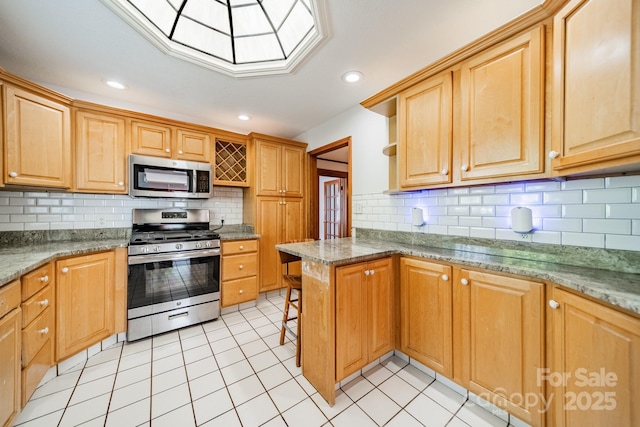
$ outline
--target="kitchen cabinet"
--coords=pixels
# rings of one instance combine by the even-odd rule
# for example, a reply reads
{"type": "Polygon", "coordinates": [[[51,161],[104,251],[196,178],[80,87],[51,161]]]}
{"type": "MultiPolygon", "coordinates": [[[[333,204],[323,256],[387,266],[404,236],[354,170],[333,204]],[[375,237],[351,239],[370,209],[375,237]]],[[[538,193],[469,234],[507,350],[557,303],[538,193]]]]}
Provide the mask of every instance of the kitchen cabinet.
{"type": "Polygon", "coordinates": [[[548,388],[546,398],[552,402],[549,424],[559,427],[616,425],[620,427],[640,425],[640,363],[640,319],[631,316],[557,287],[551,287],[547,308],[552,332],[548,353],[551,367],[540,374],[541,382],[548,388]]]}
{"type": "Polygon", "coordinates": [[[72,171],[70,109],[66,100],[52,97],[45,92],[40,92],[35,88],[26,88],[6,83],[2,85],[3,97],[4,145],[4,158],[5,162],[4,183],[9,184],[55,188],[70,188],[72,184],[72,171]]]}
{"type": "Polygon", "coordinates": [[[11,426],[14,418],[19,412],[21,407],[20,395],[21,383],[21,360],[20,356],[21,346],[21,320],[20,297],[20,282],[17,280],[0,288],[0,361],[0,385],[0,425],[7,427],[11,426]]]}
{"type": "Polygon", "coordinates": [[[393,350],[394,346],[394,293],[392,263],[391,258],[384,259],[340,267],[336,268],[336,292],[335,296],[336,324],[335,338],[336,342],[336,381],[343,379],[372,361],[393,350]]]}
{"type": "Polygon", "coordinates": [[[56,261],[56,325],[57,329],[56,340],[56,360],[61,361],[93,345],[110,336],[114,330],[114,300],[115,296],[114,275],[115,251],[107,251],[98,253],[67,258],[56,261]]]}
{"type": "Polygon", "coordinates": [[[54,263],[50,262],[30,272],[22,277],[22,372],[22,389],[21,396],[22,406],[25,405],[48,370],[54,364],[55,338],[56,334],[55,323],[55,276],[54,263]]]}
{"type": "Polygon", "coordinates": [[[246,136],[227,133],[214,134],[215,148],[214,153],[215,159],[214,166],[214,185],[240,187],[248,187],[250,183],[250,175],[251,167],[247,149],[248,141],[246,136]]]}
{"type": "Polygon", "coordinates": [[[191,129],[171,124],[134,119],[131,122],[131,152],[135,154],[184,160],[206,162],[210,162],[211,139],[209,133],[203,130],[191,129]]]}
{"type": "Polygon", "coordinates": [[[222,261],[221,306],[224,307],[254,300],[258,297],[258,240],[241,240],[239,241],[223,241],[221,245],[222,253],[222,261]]]}
{"type": "Polygon", "coordinates": [[[74,190],[80,192],[90,192],[124,194],[128,193],[127,180],[127,172],[128,164],[127,155],[128,147],[126,139],[126,119],[120,116],[87,110],[75,109],[76,139],[76,184],[74,190]]]}
{"type": "Polygon", "coordinates": [[[474,56],[460,66],[460,118],[454,131],[454,151],[458,156],[453,166],[461,181],[471,181],[484,178],[499,178],[520,175],[530,175],[544,172],[544,59],[544,26],[538,26],[531,30],[474,56]]]}
{"type": "Polygon", "coordinates": [[[430,368],[450,378],[453,378],[452,307],[452,287],[453,279],[451,266],[433,263],[422,259],[403,257],[400,262],[400,350],[404,353],[430,368]]]}
{"type": "Polygon", "coordinates": [[[638,170],[640,159],[640,65],[640,51],[636,48],[640,42],[640,0],[571,0],[554,16],[552,142],[553,152],[549,153],[555,174],[564,175],[592,172],[638,170]]]}
{"type": "Polygon", "coordinates": [[[277,141],[270,141],[263,138],[254,138],[256,155],[256,195],[261,196],[303,197],[305,177],[304,175],[305,165],[306,144],[294,145],[277,141]]]}
{"type": "Polygon", "coordinates": [[[453,100],[451,72],[447,72],[435,77],[430,78],[400,93],[398,97],[397,126],[398,137],[397,150],[398,171],[400,180],[399,187],[403,189],[449,183],[451,182],[452,129],[453,100]]]}
{"type": "Polygon", "coordinates": [[[544,366],[544,291],[542,283],[485,272],[461,269],[456,272],[454,298],[454,322],[458,321],[458,327],[454,332],[454,341],[460,344],[454,357],[454,369],[458,368],[464,386],[477,395],[532,425],[539,426],[543,424],[543,409],[541,399],[523,399],[527,396],[543,396],[544,388],[538,380],[538,374],[544,366]]]}

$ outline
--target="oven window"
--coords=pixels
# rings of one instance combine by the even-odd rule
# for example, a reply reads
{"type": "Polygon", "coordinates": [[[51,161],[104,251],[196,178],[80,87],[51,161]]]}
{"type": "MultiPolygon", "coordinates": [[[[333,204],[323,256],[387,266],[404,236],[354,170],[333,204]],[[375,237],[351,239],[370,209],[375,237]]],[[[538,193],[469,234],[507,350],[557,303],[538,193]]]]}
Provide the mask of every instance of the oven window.
{"type": "Polygon", "coordinates": [[[128,288],[128,309],[184,299],[210,293],[219,292],[220,262],[220,256],[188,259],[184,260],[152,262],[134,265],[129,265],[128,288]]]}

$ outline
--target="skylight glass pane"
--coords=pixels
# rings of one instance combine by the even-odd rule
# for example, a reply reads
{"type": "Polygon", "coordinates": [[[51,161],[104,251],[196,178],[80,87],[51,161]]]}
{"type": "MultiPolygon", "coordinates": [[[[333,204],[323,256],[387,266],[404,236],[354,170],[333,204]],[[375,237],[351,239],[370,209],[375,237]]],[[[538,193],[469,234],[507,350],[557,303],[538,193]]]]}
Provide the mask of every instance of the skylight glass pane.
{"type": "Polygon", "coordinates": [[[298,2],[278,32],[279,37],[287,58],[305,36],[314,26],[314,19],[304,5],[298,2]]]}
{"type": "Polygon", "coordinates": [[[252,5],[256,5],[258,1],[256,0],[229,0],[229,4],[233,7],[237,6],[252,5]]]}
{"type": "Polygon", "coordinates": [[[183,16],[186,16],[225,33],[226,34],[230,34],[230,30],[228,10],[226,6],[214,0],[189,0],[183,11],[183,16]]]}
{"type": "Polygon", "coordinates": [[[262,4],[267,14],[271,20],[275,28],[278,29],[282,24],[289,11],[293,5],[296,0],[263,0],[262,4]]]}
{"type": "Polygon", "coordinates": [[[283,59],[283,55],[281,51],[276,37],[272,34],[268,34],[268,35],[238,38],[236,40],[236,63],[245,63],[283,59]]]}
{"type": "Polygon", "coordinates": [[[166,0],[129,0],[131,4],[132,4],[139,10],[153,23],[167,36],[169,36],[176,16],[176,12],[166,0]]]}
{"type": "Polygon", "coordinates": [[[257,35],[255,34],[273,33],[273,30],[262,10],[258,5],[251,6],[237,7],[232,8],[232,23],[234,30],[234,36],[257,35]]]}
{"type": "Polygon", "coordinates": [[[234,60],[231,47],[230,37],[208,28],[183,17],[179,21],[174,34],[174,40],[192,47],[196,49],[223,59],[230,62],[234,60]]]}

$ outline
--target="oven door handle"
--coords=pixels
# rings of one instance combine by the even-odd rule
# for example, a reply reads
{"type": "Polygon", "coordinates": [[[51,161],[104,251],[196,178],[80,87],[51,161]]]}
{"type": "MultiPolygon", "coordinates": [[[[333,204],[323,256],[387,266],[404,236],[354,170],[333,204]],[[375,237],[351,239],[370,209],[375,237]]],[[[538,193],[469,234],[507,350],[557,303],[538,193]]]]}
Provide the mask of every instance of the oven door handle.
{"type": "Polygon", "coordinates": [[[160,254],[138,255],[128,257],[128,265],[135,265],[153,262],[168,261],[173,261],[197,258],[211,257],[220,256],[221,251],[218,247],[214,249],[197,250],[193,251],[168,253],[160,254]]]}

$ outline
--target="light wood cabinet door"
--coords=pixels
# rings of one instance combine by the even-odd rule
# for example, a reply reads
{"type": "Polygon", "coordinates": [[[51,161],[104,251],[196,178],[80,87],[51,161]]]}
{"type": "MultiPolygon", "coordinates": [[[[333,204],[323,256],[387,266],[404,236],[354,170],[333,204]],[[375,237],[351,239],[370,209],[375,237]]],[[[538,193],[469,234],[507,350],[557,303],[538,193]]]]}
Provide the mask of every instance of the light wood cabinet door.
{"type": "Polygon", "coordinates": [[[111,335],[114,328],[114,318],[115,288],[114,275],[115,255],[113,251],[93,254],[64,259],[56,262],[57,301],[57,331],[56,360],[61,361],[97,343],[111,335]]]}
{"type": "Polygon", "coordinates": [[[210,163],[211,138],[209,134],[203,132],[199,132],[194,130],[178,128],[176,131],[176,145],[173,157],[177,159],[203,162],[210,163]]]}
{"type": "Polygon", "coordinates": [[[84,191],[127,194],[127,155],[126,132],[126,120],[121,117],[87,111],[77,110],[76,115],[76,191],[84,191]]]}
{"type": "Polygon", "coordinates": [[[486,400],[508,411],[527,423],[538,426],[543,423],[542,399],[526,400],[527,396],[542,396],[545,390],[538,380],[538,374],[543,367],[544,353],[543,283],[462,269],[456,285],[463,288],[462,304],[465,312],[462,325],[463,345],[462,356],[466,365],[466,385],[469,390],[486,400]]]}
{"type": "Polygon", "coordinates": [[[71,135],[69,107],[25,90],[4,84],[4,122],[5,130],[4,151],[6,168],[4,178],[4,183],[55,188],[70,188],[72,183],[71,135]]]}
{"type": "Polygon", "coordinates": [[[640,320],[561,289],[555,287],[551,289],[549,314],[553,332],[549,351],[551,367],[540,375],[543,383],[548,389],[547,399],[552,399],[553,409],[550,425],[558,427],[597,426],[631,427],[640,425],[640,341],[640,320]]]}
{"type": "Polygon", "coordinates": [[[171,145],[171,135],[172,131],[171,126],[155,123],[133,120],[131,123],[131,152],[135,154],[169,158],[172,158],[171,145]]]}
{"type": "Polygon", "coordinates": [[[432,369],[450,378],[453,378],[452,341],[452,284],[453,280],[451,267],[411,258],[402,258],[400,262],[401,273],[400,296],[400,345],[403,352],[432,369]]]}
{"type": "Polygon", "coordinates": [[[554,66],[552,136],[553,148],[559,156],[552,161],[553,169],[562,174],[628,166],[640,162],[640,59],[640,0],[571,0],[554,17],[554,66]]]}
{"type": "Polygon", "coordinates": [[[401,189],[447,183],[451,183],[452,117],[453,112],[452,91],[452,80],[451,73],[445,73],[422,82],[399,94],[397,120],[398,142],[397,152],[398,167],[401,189]]]}
{"type": "Polygon", "coordinates": [[[0,425],[8,427],[12,425],[12,421],[19,412],[21,407],[21,315],[19,307],[10,312],[0,319],[0,359],[3,363],[0,363],[0,425]]]}
{"type": "Polygon", "coordinates": [[[282,187],[281,178],[282,164],[281,145],[277,143],[273,143],[260,140],[257,140],[256,145],[256,194],[259,196],[282,196],[282,187]]]}
{"type": "Polygon", "coordinates": [[[367,299],[368,353],[368,358],[369,362],[374,360],[393,350],[395,344],[394,339],[394,295],[392,263],[390,258],[386,258],[378,261],[368,262],[368,268],[369,274],[364,274],[369,278],[367,299]]]}
{"type": "Polygon", "coordinates": [[[282,153],[282,172],[281,183],[283,192],[282,195],[289,197],[303,197],[304,189],[304,169],[306,150],[300,147],[285,145],[281,147],[282,153]]]}
{"type": "Polygon", "coordinates": [[[453,145],[459,147],[459,162],[455,166],[460,167],[461,181],[483,178],[495,178],[517,175],[539,173],[544,171],[543,93],[544,89],[544,28],[539,26],[529,32],[479,54],[462,64],[460,81],[461,117],[459,124],[459,132],[453,145]]]}

